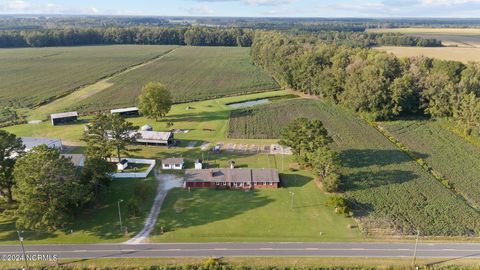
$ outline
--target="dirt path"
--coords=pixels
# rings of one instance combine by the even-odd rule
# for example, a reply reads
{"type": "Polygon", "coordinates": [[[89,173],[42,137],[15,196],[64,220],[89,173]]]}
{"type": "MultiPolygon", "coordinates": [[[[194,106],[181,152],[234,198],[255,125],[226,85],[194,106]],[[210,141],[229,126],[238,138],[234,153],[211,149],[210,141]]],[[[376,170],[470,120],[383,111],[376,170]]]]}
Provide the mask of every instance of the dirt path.
{"type": "Polygon", "coordinates": [[[92,84],[83,87],[75,91],[70,94],[63,97],[57,99],[49,103],[39,107],[31,111],[29,115],[28,119],[33,120],[37,120],[46,119],[51,114],[68,108],[82,100],[99,93],[113,85],[114,84],[109,81],[114,78],[152,63],[162,59],[173,52],[179,48],[175,48],[152,59],[148,60],[144,62],[130,67],[124,70],[102,79],[92,84]]]}
{"type": "Polygon", "coordinates": [[[139,244],[147,242],[148,238],[150,234],[153,230],[159,214],[160,214],[160,210],[164,200],[169,190],[179,187],[183,187],[183,178],[176,175],[170,174],[162,174],[159,169],[155,169],[155,176],[159,183],[158,188],[158,192],[155,198],[153,205],[141,231],[136,235],[132,238],[123,244],[139,244]]]}

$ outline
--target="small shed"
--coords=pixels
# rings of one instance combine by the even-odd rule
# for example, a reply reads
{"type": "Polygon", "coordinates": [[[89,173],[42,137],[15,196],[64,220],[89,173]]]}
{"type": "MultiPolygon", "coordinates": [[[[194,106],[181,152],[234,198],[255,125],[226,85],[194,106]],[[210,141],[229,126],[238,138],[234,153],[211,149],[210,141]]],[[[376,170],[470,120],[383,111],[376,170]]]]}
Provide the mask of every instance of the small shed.
{"type": "Polygon", "coordinates": [[[138,116],[140,115],[139,110],[137,107],[128,107],[130,108],[126,108],[114,109],[110,111],[112,115],[113,114],[117,114],[121,116],[131,117],[138,116]]]}
{"type": "Polygon", "coordinates": [[[162,160],[162,169],[169,170],[180,170],[184,168],[184,159],[182,158],[167,158],[162,160]]]}
{"type": "Polygon", "coordinates": [[[61,113],[51,114],[50,119],[51,117],[51,122],[53,126],[61,124],[72,123],[77,121],[78,119],[78,112],[74,111],[76,112],[69,112],[61,113]]]}
{"type": "Polygon", "coordinates": [[[194,168],[197,169],[203,169],[203,165],[202,160],[198,159],[197,159],[194,164],[194,168]]]}
{"type": "Polygon", "coordinates": [[[117,169],[118,171],[122,171],[126,169],[128,167],[128,163],[127,159],[125,159],[121,160],[118,164],[117,162],[117,169]]]}

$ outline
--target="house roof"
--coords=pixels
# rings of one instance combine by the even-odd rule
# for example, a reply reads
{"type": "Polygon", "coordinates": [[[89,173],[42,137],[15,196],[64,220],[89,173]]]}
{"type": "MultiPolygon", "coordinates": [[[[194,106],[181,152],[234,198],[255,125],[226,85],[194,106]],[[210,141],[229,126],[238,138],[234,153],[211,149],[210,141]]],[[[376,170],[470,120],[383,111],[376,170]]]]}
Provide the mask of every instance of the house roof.
{"type": "Polygon", "coordinates": [[[185,181],[188,182],[280,182],[278,172],[276,169],[260,169],[238,168],[231,169],[229,168],[218,168],[214,169],[206,169],[194,170],[190,169],[185,171],[185,181]]]}
{"type": "Polygon", "coordinates": [[[78,117],[78,112],[74,111],[75,112],[67,112],[61,113],[51,114],[51,119],[65,118],[68,117],[78,117]]]}
{"type": "Polygon", "coordinates": [[[150,141],[154,142],[159,141],[168,141],[168,140],[172,135],[172,133],[170,132],[149,131],[140,130],[139,132],[138,130],[139,136],[140,137],[136,140],[139,141],[150,141]]]}
{"type": "Polygon", "coordinates": [[[25,148],[27,151],[37,146],[44,145],[46,145],[50,147],[55,145],[56,144],[60,144],[61,146],[61,139],[51,138],[43,138],[25,137],[21,137],[22,142],[25,147],[25,148]]]}
{"type": "Polygon", "coordinates": [[[184,159],[182,158],[167,158],[162,160],[162,164],[168,164],[172,165],[176,164],[180,164],[184,163],[184,159]]]}
{"type": "Polygon", "coordinates": [[[124,108],[114,109],[109,112],[113,113],[111,114],[116,113],[131,112],[135,111],[139,111],[140,110],[136,107],[127,107],[129,108],[124,108]]]}
{"type": "Polygon", "coordinates": [[[62,154],[61,156],[66,158],[70,158],[75,167],[83,167],[85,162],[85,156],[82,154],[62,154]]]}

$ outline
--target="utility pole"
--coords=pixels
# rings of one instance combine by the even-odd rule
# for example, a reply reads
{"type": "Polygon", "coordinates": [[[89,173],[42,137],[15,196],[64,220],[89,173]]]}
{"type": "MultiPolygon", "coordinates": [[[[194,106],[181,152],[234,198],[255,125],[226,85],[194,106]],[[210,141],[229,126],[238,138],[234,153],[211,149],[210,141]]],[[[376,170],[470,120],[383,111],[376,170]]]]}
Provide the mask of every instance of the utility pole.
{"type": "Polygon", "coordinates": [[[412,261],[412,270],[415,270],[415,266],[416,256],[417,249],[419,238],[420,232],[421,231],[417,230],[417,234],[416,239],[414,250],[412,261]]]}
{"type": "Polygon", "coordinates": [[[121,213],[120,203],[124,201],[123,200],[119,200],[117,203],[118,209],[118,213],[119,217],[120,227],[121,231],[123,231],[123,226],[122,222],[121,213]]]}
{"type": "Polygon", "coordinates": [[[20,241],[23,253],[24,260],[25,264],[25,269],[28,269],[28,264],[25,250],[24,246],[23,241],[24,240],[22,236],[21,237],[21,233],[18,229],[17,232],[19,238],[19,242],[20,241]]]}
{"type": "Polygon", "coordinates": [[[291,196],[291,209],[293,209],[294,201],[294,197],[295,193],[293,192],[289,192],[289,193],[291,196]]]}

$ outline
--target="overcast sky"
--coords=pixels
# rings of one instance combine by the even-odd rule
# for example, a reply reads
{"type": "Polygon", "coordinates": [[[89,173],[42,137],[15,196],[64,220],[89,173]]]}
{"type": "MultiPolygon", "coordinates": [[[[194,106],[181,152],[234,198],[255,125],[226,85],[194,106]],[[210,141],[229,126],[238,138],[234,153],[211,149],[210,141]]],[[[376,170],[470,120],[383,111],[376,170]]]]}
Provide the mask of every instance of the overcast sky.
{"type": "Polygon", "coordinates": [[[0,0],[0,14],[68,14],[113,15],[147,15],[170,16],[220,16],[243,17],[370,17],[480,17],[480,0],[340,0],[336,1],[320,0],[168,0],[136,0],[132,1],[116,0],[0,0]]]}

